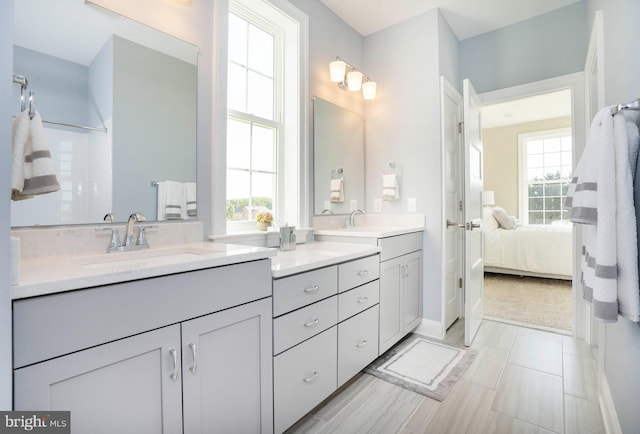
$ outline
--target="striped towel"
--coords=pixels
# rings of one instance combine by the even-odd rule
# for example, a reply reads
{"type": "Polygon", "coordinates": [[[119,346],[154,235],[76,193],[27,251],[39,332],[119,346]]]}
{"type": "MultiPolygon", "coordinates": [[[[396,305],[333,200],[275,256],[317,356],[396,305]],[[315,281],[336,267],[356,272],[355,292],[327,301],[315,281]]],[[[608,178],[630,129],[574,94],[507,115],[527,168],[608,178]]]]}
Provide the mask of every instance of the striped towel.
{"type": "Polygon", "coordinates": [[[184,195],[186,202],[185,210],[186,208],[186,214],[185,218],[194,218],[197,216],[196,187],[196,183],[192,182],[185,182],[184,185],[184,195]]]}

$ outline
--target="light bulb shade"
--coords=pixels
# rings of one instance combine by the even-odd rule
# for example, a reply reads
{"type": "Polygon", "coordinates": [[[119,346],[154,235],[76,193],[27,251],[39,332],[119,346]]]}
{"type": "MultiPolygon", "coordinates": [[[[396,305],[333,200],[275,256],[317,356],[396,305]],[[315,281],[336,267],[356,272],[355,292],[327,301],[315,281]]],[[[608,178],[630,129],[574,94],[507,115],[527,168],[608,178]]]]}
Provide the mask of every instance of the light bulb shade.
{"type": "Polygon", "coordinates": [[[330,63],[330,77],[331,81],[336,83],[343,82],[345,77],[346,69],[346,63],[341,60],[335,60],[330,63]]]}
{"type": "Polygon", "coordinates": [[[356,70],[352,70],[354,71],[350,71],[347,75],[347,79],[348,89],[351,91],[358,91],[361,89],[362,83],[363,74],[356,70]]]}
{"type": "Polygon", "coordinates": [[[483,191],[482,194],[482,202],[483,206],[491,206],[495,205],[494,191],[483,191]]]}
{"type": "Polygon", "coordinates": [[[366,81],[366,82],[362,84],[362,90],[364,99],[368,100],[373,99],[374,99],[376,95],[376,91],[377,87],[375,82],[371,81],[366,81]]]}

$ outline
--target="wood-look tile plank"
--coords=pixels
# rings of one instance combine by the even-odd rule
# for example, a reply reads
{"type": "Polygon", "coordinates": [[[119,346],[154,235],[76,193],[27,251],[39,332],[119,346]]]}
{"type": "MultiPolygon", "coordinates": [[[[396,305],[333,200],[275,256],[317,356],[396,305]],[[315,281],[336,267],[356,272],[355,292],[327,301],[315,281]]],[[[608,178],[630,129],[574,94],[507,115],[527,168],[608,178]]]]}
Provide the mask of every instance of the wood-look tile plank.
{"type": "Polygon", "coordinates": [[[563,353],[566,353],[583,356],[584,357],[592,357],[590,346],[583,340],[568,336],[562,336],[563,353]]]}
{"type": "Polygon", "coordinates": [[[335,417],[339,412],[353,400],[357,398],[365,390],[373,385],[378,380],[369,374],[359,374],[311,411],[311,413],[321,420],[328,421],[335,417]]]}
{"type": "Polygon", "coordinates": [[[421,434],[427,432],[427,428],[437,413],[442,403],[430,398],[426,398],[410,417],[406,424],[401,429],[400,433],[407,434],[421,434]]]}
{"type": "Polygon", "coordinates": [[[319,433],[322,428],[327,424],[326,422],[309,413],[299,421],[291,427],[285,431],[285,434],[315,434],[319,433]]]}
{"type": "Polygon", "coordinates": [[[478,354],[473,362],[465,373],[463,378],[467,381],[496,390],[498,381],[506,363],[508,355],[508,351],[479,344],[474,343],[471,348],[477,350],[478,354]]]}
{"type": "Polygon", "coordinates": [[[606,432],[602,420],[598,402],[591,401],[565,394],[564,400],[566,424],[565,431],[566,434],[603,434],[606,432]]]}
{"type": "Polygon", "coordinates": [[[483,431],[486,434],[553,434],[553,432],[540,427],[512,417],[507,415],[491,411],[489,415],[487,423],[483,431]]]}
{"type": "Polygon", "coordinates": [[[424,432],[429,433],[436,433],[443,434],[447,433],[456,434],[462,434],[481,433],[483,428],[486,423],[490,407],[495,394],[494,390],[462,380],[459,380],[453,389],[441,404],[436,413],[424,432]]]}
{"type": "Polygon", "coordinates": [[[517,335],[515,339],[508,358],[508,363],[516,364],[520,366],[534,369],[560,376],[562,375],[562,344],[545,339],[526,335],[517,335]]]}
{"type": "Polygon", "coordinates": [[[538,426],[557,432],[563,432],[563,391],[562,378],[551,374],[507,363],[497,390],[492,410],[512,416],[538,426]]]}
{"type": "Polygon", "coordinates": [[[517,327],[512,325],[485,320],[482,323],[478,331],[474,340],[474,343],[480,344],[500,349],[506,350],[510,349],[517,331],[517,327]]]}
{"type": "Polygon", "coordinates": [[[537,329],[525,327],[518,327],[517,334],[531,336],[540,338],[550,340],[557,343],[562,343],[563,335],[537,329]]]}
{"type": "Polygon", "coordinates": [[[564,393],[592,401],[598,401],[597,378],[595,362],[590,356],[584,357],[568,353],[563,354],[563,371],[564,393]]]}

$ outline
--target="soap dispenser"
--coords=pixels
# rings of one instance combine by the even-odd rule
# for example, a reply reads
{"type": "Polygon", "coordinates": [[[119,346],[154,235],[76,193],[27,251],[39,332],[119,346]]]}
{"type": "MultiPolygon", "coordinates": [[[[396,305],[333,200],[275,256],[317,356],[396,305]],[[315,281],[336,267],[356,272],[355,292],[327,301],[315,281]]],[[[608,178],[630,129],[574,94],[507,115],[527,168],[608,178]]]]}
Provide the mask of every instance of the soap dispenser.
{"type": "Polygon", "coordinates": [[[281,251],[295,250],[296,246],[296,241],[295,226],[290,226],[286,225],[279,228],[280,234],[280,245],[279,247],[281,251]]]}

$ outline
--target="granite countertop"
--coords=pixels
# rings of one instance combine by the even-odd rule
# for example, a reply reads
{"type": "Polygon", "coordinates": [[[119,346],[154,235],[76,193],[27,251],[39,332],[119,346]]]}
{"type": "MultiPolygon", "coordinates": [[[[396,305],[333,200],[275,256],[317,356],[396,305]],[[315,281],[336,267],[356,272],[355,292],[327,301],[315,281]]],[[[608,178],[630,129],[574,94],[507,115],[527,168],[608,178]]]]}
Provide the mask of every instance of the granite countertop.
{"type": "Polygon", "coordinates": [[[18,299],[135,280],[239,263],[267,258],[276,255],[276,250],[264,248],[202,241],[198,242],[179,244],[131,252],[49,256],[21,260],[21,268],[19,285],[11,286],[12,299],[18,299]]]}
{"type": "Polygon", "coordinates": [[[310,242],[312,243],[298,244],[296,250],[286,251],[277,251],[277,255],[271,258],[272,266],[272,274],[274,278],[279,278],[318,268],[332,265],[376,254],[381,250],[378,246],[355,244],[332,242],[310,242]]]}

